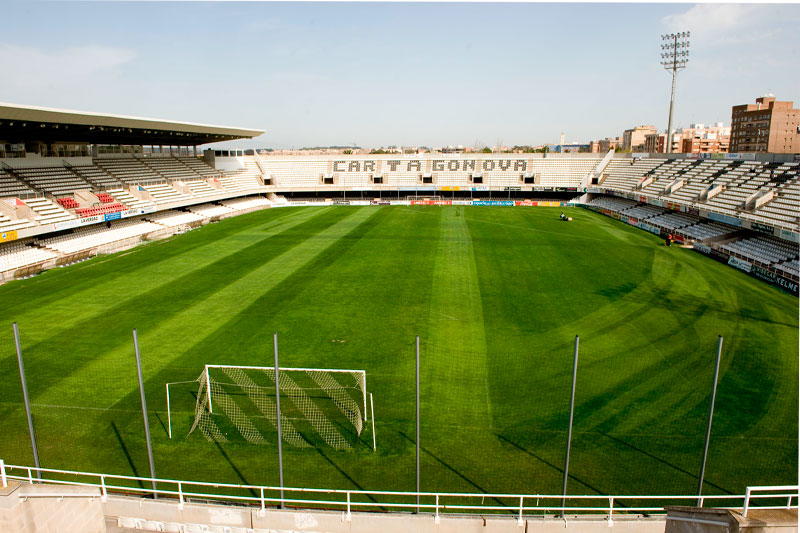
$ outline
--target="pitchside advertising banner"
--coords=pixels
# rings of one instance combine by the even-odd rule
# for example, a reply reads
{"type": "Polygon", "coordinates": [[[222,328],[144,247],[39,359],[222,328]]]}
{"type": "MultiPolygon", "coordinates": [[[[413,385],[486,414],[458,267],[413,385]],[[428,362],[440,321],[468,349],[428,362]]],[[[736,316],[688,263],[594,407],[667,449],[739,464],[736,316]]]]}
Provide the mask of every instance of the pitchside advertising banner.
{"type": "Polygon", "coordinates": [[[729,256],[728,264],[737,268],[745,272],[750,273],[753,265],[749,262],[738,258],[734,256],[729,256]]]}
{"type": "Polygon", "coordinates": [[[473,205],[478,206],[514,206],[515,202],[513,201],[486,201],[480,200],[482,201],[473,201],[473,205]]]}
{"type": "Polygon", "coordinates": [[[693,249],[694,249],[702,253],[707,255],[711,255],[711,248],[703,244],[696,242],[693,245],[693,249]]]}
{"type": "Polygon", "coordinates": [[[0,233],[0,242],[8,242],[16,240],[18,238],[16,229],[0,233]]]}
{"type": "Polygon", "coordinates": [[[780,289],[795,295],[798,295],[798,283],[790,279],[765,269],[754,264],[750,273],[750,274],[760,279],[776,286],[780,289]]]}

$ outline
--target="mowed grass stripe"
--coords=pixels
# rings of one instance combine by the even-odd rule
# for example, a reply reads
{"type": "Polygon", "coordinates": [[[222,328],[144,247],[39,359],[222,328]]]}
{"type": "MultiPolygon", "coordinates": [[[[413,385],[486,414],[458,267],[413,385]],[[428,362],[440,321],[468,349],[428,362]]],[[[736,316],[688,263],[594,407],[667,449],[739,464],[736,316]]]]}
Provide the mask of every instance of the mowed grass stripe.
{"type": "MultiPolygon", "coordinates": [[[[176,313],[205,298],[265,263],[274,255],[297,245],[300,236],[319,232],[345,215],[334,211],[322,211],[311,219],[289,226],[265,239],[241,247],[238,252],[214,260],[200,268],[185,274],[179,269],[175,270],[170,280],[151,286],[153,279],[130,277],[132,297],[102,312],[82,314],[82,320],[67,331],[60,333],[45,329],[46,337],[40,342],[28,343],[24,348],[31,397],[36,398],[41,394],[49,394],[48,390],[69,375],[105,356],[114,349],[130,354],[132,340],[131,332],[135,327],[144,332],[176,313]],[[56,357],[64,345],[69,346],[70,358],[56,357]],[[283,234],[285,239],[277,238],[283,234]]],[[[95,377],[101,384],[110,383],[117,379],[128,379],[130,375],[127,371],[117,376],[114,365],[100,368],[95,377]]],[[[13,369],[16,363],[11,357],[6,357],[0,364],[0,369],[13,369]]],[[[145,253],[140,257],[135,252],[127,259],[132,261],[146,260],[149,254],[145,253]]],[[[37,330],[29,334],[35,337],[42,332],[37,330]]],[[[82,401],[91,400],[92,396],[83,396],[82,401]]]]}
{"type": "Polygon", "coordinates": [[[37,277],[8,284],[0,288],[0,293],[9,306],[0,310],[0,317],[35,324],[40,315],[41,308],[45,307],[68,314],[65,320],[82,315],[74,310],[85,311],[92,308],[107,309],[112,304],[131,296],[130,275],[151,278],[174,277],[176,269],[181,269],[185,272],[199,268],[208,262],[239,249],[241,245],[230,237],[242,234],[260,234],[264,239],[281,230],[279,226],[316,216],[317,211],[307,211],[274,209],[258,213],[252,213],[226,220],[223,224],[210,224],[186,234],[152,242],[135,249],[138,260],[130,261],[123,258],[134,252],[129,250],[109,255],[104,255],[76,265],[47,271],[37,277]],[[61,282],[66,275],[69,283],[61,282]]]}
{"type": "MultiPolygon", "coordinates": [[[[215,225],[197,230],[181,237],[200,239],[201,245],[185,249],[191,243],[183,243],[183,254],[162,253],[161,243],[170,245],[178,239],[159,241],[111,256],[106,263],[96,263],[90,272],[75,272],[84,265],[77,265],[67,269],[80,278],[97,276],[97,281],[87,288],[82,284],[63,284],[47,280],[46,284],[29,287],[30,298],[20,299],[21,292],[11,287],[10,295],[3,294],[4,301],[8,296],[8,306],[0,312],[9,322],[17,321],[20,325],[24,348],[34,354],[41,349],[46,351],[48,341],[55,339],[62,343],[67,337],[77,344],[81,338],[75,332],[87,330],[86,325],[103,319],[108,313],[118,316],[131,309],[130,302],[147,295],[167,294],[176,287],[191,287],[193,275],[202,276],[221,262],[228,261],[248,246],[248,240],[241,241],[230,238],[240,233],[255,232],[249,242],[249,246],[258,246],[268,239],[319,215],[320,211],[310,210],[284,214],[274,219],[258,224],[251,221],[235,233],[223,232],[227,238],[220,241],[215,234],[207,244],[200,232],[219,233],[215,225]],[[59,320],[54,322],[40,311],[46,307],[59,316],[59,320]],[[125,275],[105,276],[108,272],[115,273],[122,271],[125,275]],[[55,294],[60,298],[56,303],[48,303],[55,294]],[[75,291],[68,297],[63,299],[63,291],[75,291]]],[[[197,286],[196,291],[200,295],[206,287],[197,286]]],[[[8,331],[2,331],[0,338],[6,340],[8,331]]],[[[141,303],[135,303],[132,307],[138,312],[141,303]]],[[[13,355],[9,349],[0,358],[13,355]]]]}
{"type": "MultiPolygon", "coordinates": [[[[156,372],[184,353],[193,340],[213,337],[219,328],[224,328],[228,319],[239,315],[253,303],[361,223],[370,215],[370,211],[335,210],[337,221],[326,228],[308,234],[304,240],[288,240],[286,249],[276,256],[268,255],[262,261],[250,263],[256,268],[241,273],[241,277],[224,276],[224,282],[219,284],[202,299],[170,315],[162,316],[150,329],[140,329],[140,349],[144,351],[148,373],[156,372]]],[[[74,394],[86,377],[106,372],[118,365],[121,375],[130,367],[130,347],[123,344],[105,353],[79,372],[74,373],[49,389],[36,400],[42,403],[63,403],[86,401],[85,394],[74,394]]],[[[113,383],[95,389],[92,394],[95,404],[110,407],[131,392],[113,383]]],[[[228,354],[220,353],[220,346],[212,353],[192,352],[191,357],[200,362],[196,367],[198,376],[204,364],[224,359],[228,354]]]]}
{"type": "Polygon", "coordinates": [[[463,206],[444,209],[438,207],[441,219],[431,291],[427,336],[422,338],[421,360],[422,402],[426,412],[425,426],[431,428],[464,425],[466,420],[472,425],[492,427],[483,309],[477,269],[473,252],[472,236],[465,219],[463,206]]]}

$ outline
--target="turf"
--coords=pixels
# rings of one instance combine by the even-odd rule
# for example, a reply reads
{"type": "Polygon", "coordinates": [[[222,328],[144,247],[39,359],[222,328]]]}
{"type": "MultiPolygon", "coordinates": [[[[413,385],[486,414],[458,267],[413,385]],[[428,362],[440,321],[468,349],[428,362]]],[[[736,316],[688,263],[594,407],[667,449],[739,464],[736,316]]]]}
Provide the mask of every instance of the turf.
{"type": "Polygon", "coordinates": [[[164,383],[197,378],[205,363],[271,366],[273,332],[278,331],[282,366],[365,369],[375,404],[377,451],[373,453],[371,428],[354,440],[354,450],[285,448],[285,484],[292,486],[402,490],[414,489],[414,336],[420,335],[422,347],[422,490],[561,493],[574,339],[581,336],[569,492],[581,494],[690,494],[696,492],[718,335],[725,338],[704,493],[743,493],[745,486],[796,483],[798,448],[798,299],[690,250],[666,247],[654,236],[589,211],[571,209],[572,223],[559,222],[559,210],[547,208],[425,207],[307,207],[268,210],[241,216],[110,256],[105,256],[0,287],[0,458],[15,464],[32,464],[10,324],[19,322],[42,466],[138,475],[148,474],[131,333],[137,327],[142,352],[157,474],[161,477],[277,485],[276,439],[258,447],[232,437],[228,443],[209,442],[197,433],[187,436],[193,417],[196,385],[173,389],[173,440],[167,439],[164,383]]]}

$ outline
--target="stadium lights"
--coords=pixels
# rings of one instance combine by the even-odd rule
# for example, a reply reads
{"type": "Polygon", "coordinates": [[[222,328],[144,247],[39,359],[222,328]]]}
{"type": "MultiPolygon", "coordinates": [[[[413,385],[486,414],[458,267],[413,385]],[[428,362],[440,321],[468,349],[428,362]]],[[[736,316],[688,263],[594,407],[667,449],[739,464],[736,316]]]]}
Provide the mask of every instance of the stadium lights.
{"type": "Polygon", "coordinates": [[[665,153],[671,153],[672,149],[672,124],[676,85],[677,72],[685,67],[689,60],[690,31],[675,33],[663,34],[661,48],[662,52],[660,62],[664,69],[672,72],[672,84],[666,142],[665,153]]]}

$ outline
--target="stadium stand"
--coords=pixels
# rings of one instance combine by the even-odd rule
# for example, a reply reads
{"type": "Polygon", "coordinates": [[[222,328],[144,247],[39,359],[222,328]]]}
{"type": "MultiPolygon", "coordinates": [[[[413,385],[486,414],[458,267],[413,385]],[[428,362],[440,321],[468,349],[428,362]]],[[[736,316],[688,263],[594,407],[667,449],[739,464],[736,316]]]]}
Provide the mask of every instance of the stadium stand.
{"type": "Polygon", "coordinates": [[[31,242],[12,242],[0,245],[0,272],[12,270],[42,262],[55,258],[58,254],[48,250],[31,245],[31,242]]]}
{"type": "Polygon", "coordinates": [[[103,215],[107,213],[112,213],[125,210],[125,205],[118,203],[109,203],[93,207],[79,208],[75,209],[76,214],[81,217],[88,217],[98,215],[103,215]]]}
{"type": "Polygon", "coordinates": [[[675,230],[693,225],[699,222],[699,217],[679,212],[669,212],[654,217],[648,220],[648,223],[667,230],[675,230]]]}
{"type": "Polygon", "coordinates": [[[161,184],[143,185],[144,189],[150,194],[155,204],[167,204],[189,199],[189,195],[180,193],[168,184],[166,183],[159,183],[161,184]]]}
{"type": "Polygon", "coordinates": [[[738,228],[715,222],[708,223],[702,222],[697,224],[679,229],[677,234],[687,239],[692,240],[703,241],[730,234],[738,230],[738,228]]]}
{"type": "Polygon", "coordinates": [[[38,239],[39,244],[54,251],[65,253],[72,253],[89,249],[134,237],[138,237],[164,228],[164,226],[143,220],[122,220],[114,223],[110,229],[102,225],[75,229],[71,233],[57,236],[38,239]]]}
{"type": "Polygon", "coordinates": [[[207,204],[196,206],[192,206],[189,208],[191,212],[195,213],[203,217],[220,217],[233,214],[235,211],[232,209],[223,205],[207,204]]]}
{"type": "Polygon", "coordinates": [[[91,189],[91,185],[78,175],[65,167],[27,167],[17,168],[14,170],[17,175],[36,189],[55,195],[60,195],[69,194],[78,190],[87,190],[91,189]]]}
{"type": "Polygon", "coordinates": [[[646,205],[637,205],[639,206],[631,207],[621,212],[624,214],[641,220],[645,220],[660,215],[664,213],[664,209],[662,208],[646,205]]]}
{"type": "Polygon", "coordinates": [[[71,167],[76,173],[99,190],[122,187],[123,186],[122,182],[104,170],[100,166],[90,165],[80,165],[71,167]]]}
{"type": "Polygon", "coordinates": [[[106,159],[101,158],[94,159],[94,163],[105,172],[124,184],[138,184],[160,182],[164,182],[165,178],[143,163],[140,159],[134,158],[106,159]]]}
{"type": "Polygon", "coordinates": [[[134,196],[129,192],[121,188],[119,189],[110,189],[105,191],[117,201],[131,208],[136,208],[153,207],[154,203],[148,200],[140,199],[134,196]]]}
{"type": "MultiPolygon", "coordinates": [[[[269,207],[275,203],[262,197],[252,197],[250,198],[241,198],[223,201],[222,205],[235,211],[241,211],[250,210],[256,208],[262,208],[269,207]]],[[[284,203],[286,203],[286,199],[281,197],[284,203]]]]}
{"type": "Polygon", "coordinates": [[[167,211],[165,212],[159,212],[147,217],[147,220],[168,227],[174,227],[181,226],[202,221],[205,217],[196,213],[176,211],[167,211]]]}
{"type": "Polygon", "coordinates": [[[75,216],[56,204],[45,198],[35,198],[33,199],[27,199],[23,202],[35,212],[34,219],[38,224],[49,224],[74,219],[75,216]]]}
{"type": "Polygon", "coordinates": [[[780,264],[775,265],[775,269],[780,273],[784,274],[792,279],[797,280],[800,275],[800,260],[795,258],[780,264]]]}
{"type": "Polygon", "coordinates": [[[201,179],[202,180],[196,180],[181,182],[181,183],[186,185],[191,192],[192,196],[197,198],[205,196],[209,196],[219,194],[219,190],[213,187],[206,181],[201,179]]]}
{"type": "Polygon", "coordinates": [[[733,255],[756,263],[762,265],[768,266],[772,264],[796,258],[798,254],[798,246],[787,242],[776,239],[763,236],[756,236],[737,240],[721,245],[721,249],[726,251],[733,255]]]}
{"type": "Polygon", "coordinates": [[[0,169],[0,197],[10,197],[14,196],[19,197],[24,197],[36,194],[36,191],[35,191],[24,183],[20,181],[10,174],[4,169],[0,169]]]}

